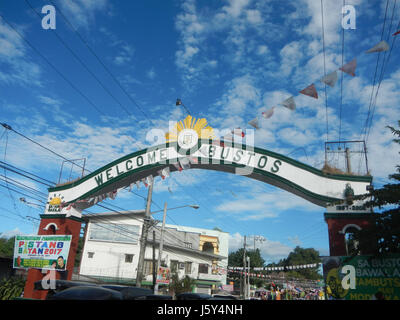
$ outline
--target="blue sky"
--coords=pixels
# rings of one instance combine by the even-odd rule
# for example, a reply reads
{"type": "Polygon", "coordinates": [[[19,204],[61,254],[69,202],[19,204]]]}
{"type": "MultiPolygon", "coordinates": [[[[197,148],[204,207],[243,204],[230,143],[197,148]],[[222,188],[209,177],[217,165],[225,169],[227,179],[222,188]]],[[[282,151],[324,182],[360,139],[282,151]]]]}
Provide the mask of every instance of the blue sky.
{"type": "MultiPolygon", "coordinates": [[[[327,139],[324,85],[319,80],[324,76],[324,62],[321,19],[321,2],[316,0],[282,1],[261,1],[241,0],[219,1],[132,1],[86,0],[56,1],[56,30],[43,30],[40,17],[30,8],[29,3],[42,17],[41,8],[52,2],[36,0],[4,1],[0,4],[0,13],[35,49],[25,42],[4,20],[0,18],[0,122],[7,123],[19,132],[70,159],[86,158],[88,170],[94,170],[122,156],[151,145],[146,136],[151,129],[168,130],[168,123],[186,118],[185,110],[174,103],[179,97],[195,118],[206,118],[210,126],[217,129],[250,128],[248,122],[258,116],[261,128],[255,131],[255,146],[283,154],[318,168],[322,167],[324,159],[324,143],[327,139]],[[315,99],[298,93],[314,82],[320,99],[315,99]],[[292,96],[296,99],[296,111],[291,111],[277,104],[292,96]],[[65,16],[107,68],[103,67],[62,16],[65,16]],[[276,111],[270,119],[263,119],[260,113],[274,106],[276,111]]],[[[202,170],[190,170],[173,174],[166,180],[156,179],[152,210],[160,210],[166,200],[170,207],[196,203],[200,205],[200,210],[182,209],[169,212],[167,223],[212,229],[216,226],[231,234],[231,251],[243,245],[243,236],[262,235],[267,241],[257,244],[268,263],[284,257],[297,245],[315,248],[326,255],[329,249],[327,227],[323,217],[324,209],[274,187],[240,176],[202,170]]],[[[357,57],[356,77],[344,74],[341,92],[341,72],[335,88],[327,87],[328,139],[336,141],[340,136],[344,140],[359,140],[367,117],[378,53],[367,54],[363,53],[380,41],[387,1],[346,0],[356,9],[356,29],[344,30],[344,64],[357,57]]],[[[392,136],[386,125],[396,126],[398,118],[400,68],[396,65],[399,55],[395,44],[381,83],[367,142],[369,166],[376,186],[382,185],[398,163],[398,146],[392,143],[392,136]]],[[[1,160],[54,182],[58,180],[62,159],[9,131],[0,140],[1,160]]],[[[20,196],[1,187],[0,230],[5,236],[17,233],[36,233],[36,227],[25,216],[38,217],[41,211],[18,200],[20,196]]],[[[342,1],[324,0],[324,29],[326,74],[342,66],[342,1]]],[[[111,202],[125,209],[142,209],[147,191],[143,186],[136,194],[122,193],[111,202]]],[[[388,5],[384,37],[390,46],[400,18],[400,5],[391,0],[388,5]]],[[[45,186],[7,172],[8,177],[46,193],[45,186]]],[[[69,168],[65,168],[63,178],[69,177],[69,168]]],[[[380,61],[389,54],[380,54],[380,61]]],[[[91,208],[98,213],[102,208],[91,208]]],[[[154,217],[161,220],[161,213],[154,217]]]]}

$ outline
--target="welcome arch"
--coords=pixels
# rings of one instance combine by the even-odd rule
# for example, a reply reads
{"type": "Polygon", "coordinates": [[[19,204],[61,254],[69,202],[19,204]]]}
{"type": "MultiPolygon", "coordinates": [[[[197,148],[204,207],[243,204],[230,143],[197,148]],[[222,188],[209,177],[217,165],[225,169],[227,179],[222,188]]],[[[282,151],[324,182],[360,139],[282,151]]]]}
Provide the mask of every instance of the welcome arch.
{"type": "MultiPolygon", "coordinates": [[[[71,246],[67,262],[67,279],[71,280],[83,219],[81,212],[108,197],[115,198],[119,190],[133,184],[152,183],[155,176],[167,176],[171,172],[184,169],[195,169],[214,170],[236,174],[267,183],[292,193],[326,209],[325,219],[328,224],[330,255],[342,255],[345,250],[344,235],[340,233],[347,224],[359,225],[363,228],[369,224],[366,217],[370,212],[362,205],[348,205],[350,197],[366,193],[372,181],[372,176],[362,176],[331,174],[310,166],[288,157],[271,151],[232,141],[222,141],[215,139],[212,128],[208,127],[205,119],[196,120],[189,115],[183,122],[177,123],[173,131],[166,134],[167,143],[134,152],[114,161],[75,181],[50,188],[44,214],[42,214],[38,235],[72,235],[71,246]],[[336,204],[344,201],[342,205],[336,204]]],[[[45,299],[46,291],[35,291],[35,282],[42,279],[43,275],[40,269],[30,268],[24,290],[24,297],[45,299]]]]}
{"type": "Polygon", "coordinates": [[[322,207],[327,207],[332,204],[346,199],[346,190],[350,188],[355,196],[365,194],[372,181],[372,176],[362,176],[331,174],[310,166],[288,157],[271,151],[242,144],[236,144],[220,141],[199,139],[192,148],[183,148],[178,141],[155,146],[129,154],[102,167],[77,181],[50,188],[45,213],[50,214],[58,213],[79,216],[81,211],[108,197],[114,198],[118,191],[133,184],[145,183],[155,177],[166,175],[170,172],[184,169],[199,169],[214,170],[238,174],[273,185],[292,193],[322,207]]]}

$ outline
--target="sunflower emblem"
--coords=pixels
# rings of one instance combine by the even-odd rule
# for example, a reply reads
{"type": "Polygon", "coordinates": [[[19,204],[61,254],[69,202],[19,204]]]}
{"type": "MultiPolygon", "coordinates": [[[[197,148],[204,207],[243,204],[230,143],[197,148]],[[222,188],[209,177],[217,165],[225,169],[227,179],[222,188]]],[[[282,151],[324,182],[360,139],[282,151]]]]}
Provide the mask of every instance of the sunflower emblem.
{"type": "Polygon", "coordinates": [[[49,197],[48,205],[48,211],[51,212],[60,212],[63,204],[64,204],[64,197],[59,194],[52,194],[54,195],[49,197]]]}
{"type": "Polygon", "coordinates": [[[215,138],[212,127],[208,126],[206,118],[197,119],[189,115],[183,120],[177,122],[171,132],[166,133],[165,137],[167,142],[177,141],[180,147],[185,149],[189,149],[196,145],[199,139],[213,139],[215,138]]]}

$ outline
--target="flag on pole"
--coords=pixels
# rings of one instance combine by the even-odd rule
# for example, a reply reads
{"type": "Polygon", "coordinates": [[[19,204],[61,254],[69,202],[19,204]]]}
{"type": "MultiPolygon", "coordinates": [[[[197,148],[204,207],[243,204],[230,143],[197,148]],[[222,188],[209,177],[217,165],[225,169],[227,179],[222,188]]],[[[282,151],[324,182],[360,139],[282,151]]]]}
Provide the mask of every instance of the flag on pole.
{"type": "Polygon", "coordinates": [[[258,120],[259,119],[255,118],[248,123],[249,124],[255,128],[257,129],[261,129],[260,128],[258,124],[258,120]]]}
{"type": "Polygon", "coordinates": [[[357,63],[356,58],[354,59],[348,63],[342,66],[339,70],[340,70],[344,72],[353,76],[355,76],[355,71],[357,63]]]}
{"type": "Polygon", "coordinates": [[[379,52],[387,51],[389,50],[389,46],[387,42],[383,40],[376,45],[370,49],[366,51],[366,53],[370,53],[379,52]]]}
{"type": "Polygon", "coordinates": [[[322,78],[321,81],[322,82],[330,86],[330,87],[334,87],[336,83],[338,78],[337,71],[335,71],[331,73],[322,78]]]}
{"type": "Polygon", "coordinates": [[[287,99],[280,104],[287,108],[293,111],[294,109],[295,111],[296,107],[295,102],[293,97],[291,97],[287,99]]]}
{"type": "Polygon", "coordinates": [[[269,109],[264,112],[262,112],[262,116],[266,119],[267,119],[271,118],[274,112],[275,106],[269,109]]]}
{"type": "Polygon", "coordinates": [[[315,84],[311,84],[311,85],[304,89],[299,92],[301,93],[308,96],[312,97],[316,99],[318,99],[318,94],[314,85],[315,84]]]}

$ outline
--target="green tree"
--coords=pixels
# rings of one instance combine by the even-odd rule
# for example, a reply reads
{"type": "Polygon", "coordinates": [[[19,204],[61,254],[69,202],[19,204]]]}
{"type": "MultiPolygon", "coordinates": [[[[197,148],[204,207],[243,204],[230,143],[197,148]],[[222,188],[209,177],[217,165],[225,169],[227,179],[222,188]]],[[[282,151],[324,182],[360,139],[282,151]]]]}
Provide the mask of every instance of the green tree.
{"type": "MultiPolygon", "coordinates": [[[[288,258],[282,259],[277,263],[272,263],[267,265],[267,267],[286,267],[296,265],[313,264],[317,264],[321,262],[318,251],[312,248],[302,248],[297,246],[293,251],[289,253],[288,258]]],[[[316,268],[311,268],[294,270],[286,269],[286,275],[289,277],[301,278],[313,280],[321,279],[321,276],[318,272],[318,267],[314,267],[316,268]]]]}
{"type": "MultiPolygon", "coordinates": [[[[250,268],[264,267],[266,261],[262,258],[260,250],[258,248],[255,250],[246,250],[246,257],[250,257],[250,268]]],[[[231,252],[228,256],[228,266],[233,267],[243,267],[243,255],[245,249],[241,248],[234,252],[231,252]]],[[[264,281],[260,279],[251,278],[249,283],[255,285],[258,287],[264,286],[264,281]]],[[[233,278],[235,282],[239,281],[241,275],[237,274],[233,274],[233,278]]]]}
{"type": "MultiPolygon", "coordinates": [[[[318,251],[312,248],[302,248],[297,246],[293,251],[289,253],[288,257],[282,261],[281,265],[286,266],[296,265],[313,264],[317,264],[321,262],[318,251]]],[[[314,280],[318,280],[321,276],[318,272],[318,267],[313,268],[301,269],[294,271],[288,271],[287,275],[289,276],[300,278],[304,278],[314,280]]]]}
{"type": "Polygon", "coordinates": [[[14,249],[15,237],[10,237],[12,238],[0,238],[0,256],[2,257],[13,258],[14,253],[14,249]]]}
{"type": "MultiPolygon", "coordinates": [[[[389,175],[389,179],[398,183],[392,183],[386,184],[382,187],[362,196],[357,198],[361,199],[372,198],[365,205],[379,210],[374,213],[372,222],[370,226],[358,232],[355,236],[359,242],[359,248],[361,253],[366,252],[373,254],[380,255],[400,252],[400,165],[396,165],[396,173],[389,175]]],[[[395,137],[392,141],[400,145],[400,130],[390,126],[387,126],[395,137]]],[[[400,120],[398,124],[400,128],[400,120]]]]}
{"type": "Polygon", "coordinates": [[[175,295],[186,292],[192,292],[196,284],[196,280],[186,275],[184,278],[180,279],[177,273],[173,273],[171,276],[169,289],[175,294],[175,295]]]}
{"type": "MultiPolygon", "coordinates": [[[[261,254],[260,250],[258,248],[255,250],[246,250],[246,257],[250,257],[250,266],[251,268],[258,267],[264,267],[265,261],[262,257],[261,254]]],[[[234,252],[231,252],[228,256],[228,266],[237,267],[243,267],[243,252],[244,250],[245,249],[241,248],[234,252]]]]}

